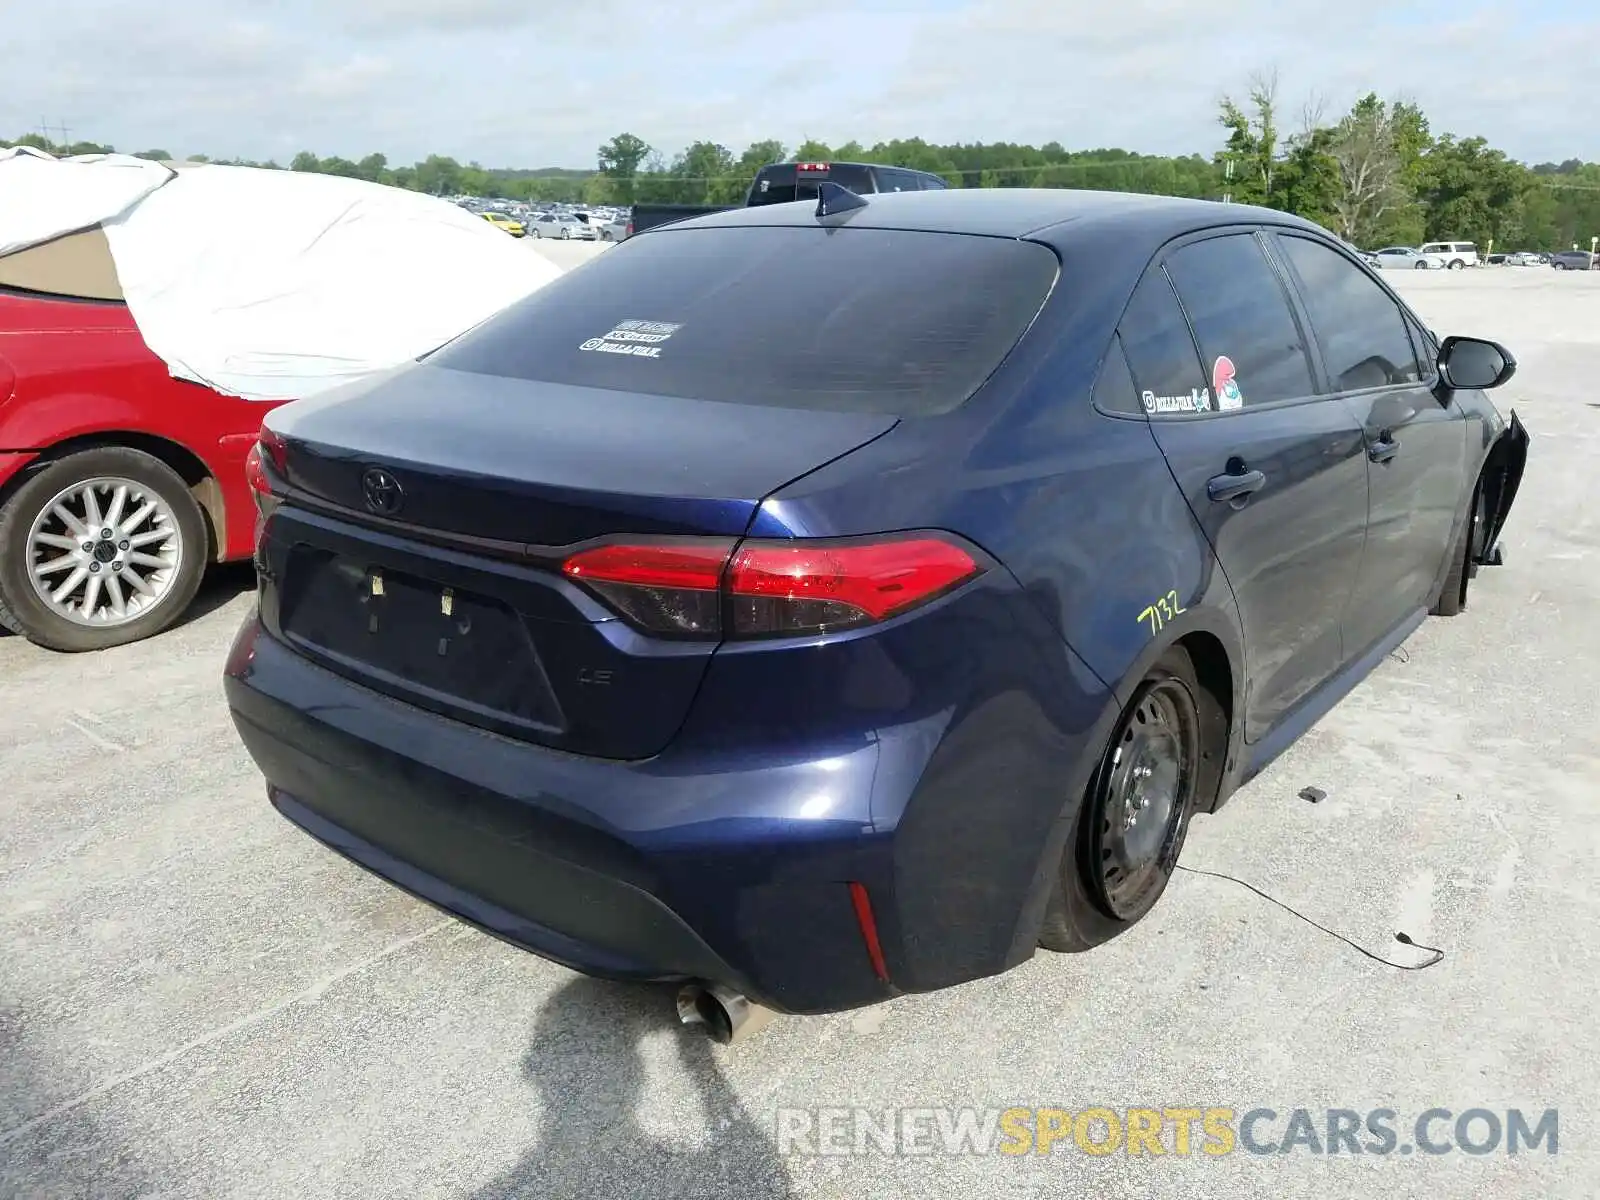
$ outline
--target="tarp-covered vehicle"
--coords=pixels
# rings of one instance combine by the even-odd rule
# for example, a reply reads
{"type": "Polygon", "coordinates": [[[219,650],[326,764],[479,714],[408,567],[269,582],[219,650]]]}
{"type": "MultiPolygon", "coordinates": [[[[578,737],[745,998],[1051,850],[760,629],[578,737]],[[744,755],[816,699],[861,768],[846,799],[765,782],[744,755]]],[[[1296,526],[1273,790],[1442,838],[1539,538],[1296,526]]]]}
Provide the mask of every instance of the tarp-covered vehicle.
{"type": "Polygon", "coordinates": [[[245,473],[246,458],[268,408],[413,361],[560,275],[560,269],[471,214],[435,198],[353,179],[242,167],[157,163],[113,154],[61,160],[23,147],[0,153],[0,626],[50,648],[76,652],[132,642],[165,628],[188,607],[208,563],[244,557],[253,551],[256,515],[245,473]]]}

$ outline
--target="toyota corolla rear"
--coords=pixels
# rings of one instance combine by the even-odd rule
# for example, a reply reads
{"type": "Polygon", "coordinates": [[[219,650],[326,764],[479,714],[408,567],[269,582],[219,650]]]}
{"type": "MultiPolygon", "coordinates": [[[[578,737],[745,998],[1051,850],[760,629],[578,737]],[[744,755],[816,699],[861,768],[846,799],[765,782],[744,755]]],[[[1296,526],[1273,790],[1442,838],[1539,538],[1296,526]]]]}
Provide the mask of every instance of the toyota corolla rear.
{"type": "Polygon", "coordinates": [[[638,240],[550,286],[416,366],[273,413],[251,468],[262,513],[259,610],[241,631],[227,667],[227,693],[239,731],[284,816],[368,869],[498,935],[576,969],[613,977],[714,980],[790,1012],[838,1009],[1003,969],[1032,951],[1015,936],[1045,831],[1000,827],[1008,795],[1058,768],[1057,748],[1018,701],[1020,677],[1047,669],[1062,648],[1008,573],[964,530],[905,526],[892,481],[859,452],[918,424],[924,436],[990,379],[1045,303],[1059,267],[1048,247],[1011,239],[865,229],[688,228],[638,240]],[[785,490],[826,466],[833,484],[867,496],[847,528],[811,528],[785,508],[785,490]]]}

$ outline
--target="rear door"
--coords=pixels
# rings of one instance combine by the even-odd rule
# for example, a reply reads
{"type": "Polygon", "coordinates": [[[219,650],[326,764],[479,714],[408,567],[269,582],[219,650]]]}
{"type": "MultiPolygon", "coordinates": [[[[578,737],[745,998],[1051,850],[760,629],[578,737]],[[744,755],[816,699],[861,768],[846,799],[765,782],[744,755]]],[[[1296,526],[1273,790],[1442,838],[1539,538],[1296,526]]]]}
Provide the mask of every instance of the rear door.
{"type": "Polygon", "coordinates": [[[1227,230],[1179,245],[1145,275],[1119,329],[1155,437],[1238,599],[1246,650],[1245,725],[1247,740],[1256,741],[1345,661],[1340,622],[1360,565],[1367,515],[1366,465],[1360,427],[1343,402],[1317,394],[1308,347],[1283,284],[1255,233],[1227,230]]]}
{"type": "Polygon", "coordinates": [[[1356,264],[1333,247],[1309,237],[1280,232],[1272,240],[1291,270],[1315,334],[1315,345],[1331,390],[1341,396],[1362,426],[1369,466],[1370,502],[1367,549],[1345,621],[1347,649],[1357,656],[1426,602],[1453,538],[1466,484],[1467,429],[1457,406],[1440,403],[1431,386],[1433,371],[1430,345],[1424,368],[1413,340],[1424,335],[1409,328],[1406,316],[1391,295],[1356,264]]]}

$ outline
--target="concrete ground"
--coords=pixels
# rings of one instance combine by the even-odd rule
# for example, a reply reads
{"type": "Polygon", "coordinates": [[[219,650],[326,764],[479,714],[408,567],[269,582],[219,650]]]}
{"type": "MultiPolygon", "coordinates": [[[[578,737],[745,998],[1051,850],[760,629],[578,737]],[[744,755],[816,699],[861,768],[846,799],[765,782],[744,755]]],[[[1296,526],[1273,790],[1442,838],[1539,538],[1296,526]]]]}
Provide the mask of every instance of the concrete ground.
{"type": "Polygon", "coordinates": [[[1508,565],[1480,573],[1463,617],[1431,621],[1312,733],[1216,816],[1196,822],[1184,862],[1242,878],[1316,921],[1402,963],[1425,957],[1392,939],[1397,929],[1448,954],[1435,968],[1409,973],[1376,963],[1233,882],[1181,874],[1150,920],[1090,956],[1042,955],[1006,976],[833,1018],[781,1020],[749,1044],[720,1048],[675,1027],[666,993],[589,982],[454,923],[323,850],[272,812],[224,711],[218,677],[226,645],[251,606],[248,572],[219,573],[188,622],[156,640],[88,658],[51,655],[15,638],[0,640],[0,1196],[33,1197],[833,1197],[1381,1197],[1464,1200],[1593,1196],[1600,1034],[1589,1008],[1600,986],[1595,929],[1600,828],[1599,612],[1600,276],[1511,268],[1397,278],[1435,329],[1501,337],[1524,364],[1504,393],[1535,435],[1528,477],[1506,535],[1508,565]],[[1396,1109],[1402,1143],[1424,1109],[1559,1110],[1560,1153],[1495,1154],[1087,1156],[1067,1141],[1054,1155],[815,1156],[780,1152],[778,1107],[1270,1107],[1280,1114],[1256,1138],[1276,1141],[1294,1109],[1396,1109]],[[1307,784],[1327,790],[1319,805],[1296,798],[1307,784]]]}

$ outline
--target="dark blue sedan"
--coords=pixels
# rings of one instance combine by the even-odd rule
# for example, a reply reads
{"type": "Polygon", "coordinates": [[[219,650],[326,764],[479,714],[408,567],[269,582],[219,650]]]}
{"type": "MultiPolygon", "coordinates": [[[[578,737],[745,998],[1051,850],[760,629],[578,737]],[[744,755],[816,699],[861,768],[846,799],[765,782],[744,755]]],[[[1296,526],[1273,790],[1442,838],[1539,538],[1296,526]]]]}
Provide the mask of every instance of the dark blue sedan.
{"type": "Polygon", "coordinates": [[[271,413],[250,468],[261,511],[259,611],[242,628],[225,671],[235,724],[283,816],[357,863],[487,931],[574,969],[606,977],[686,981],[724,1000],[803,1014],[843,1009],[1006,971],[1043,948],[1084,951],[1128,928],[1155,905],[1176,865],[1191,816],[1213,810],[1337,703],[1426,617],[1460,612],[1478,565],[1500,562],[1498,539],[1522,476],[1528,435],[1484,396],[1516,369],[1497,343],[1435,336],[1352,250],[1317,226],[1279,212],[1188,200],[1068,191],[979,190],[855,197],[827,187],[821,201],[732,211],[650,231],[555,282],[414,365],[271,413]]]}

